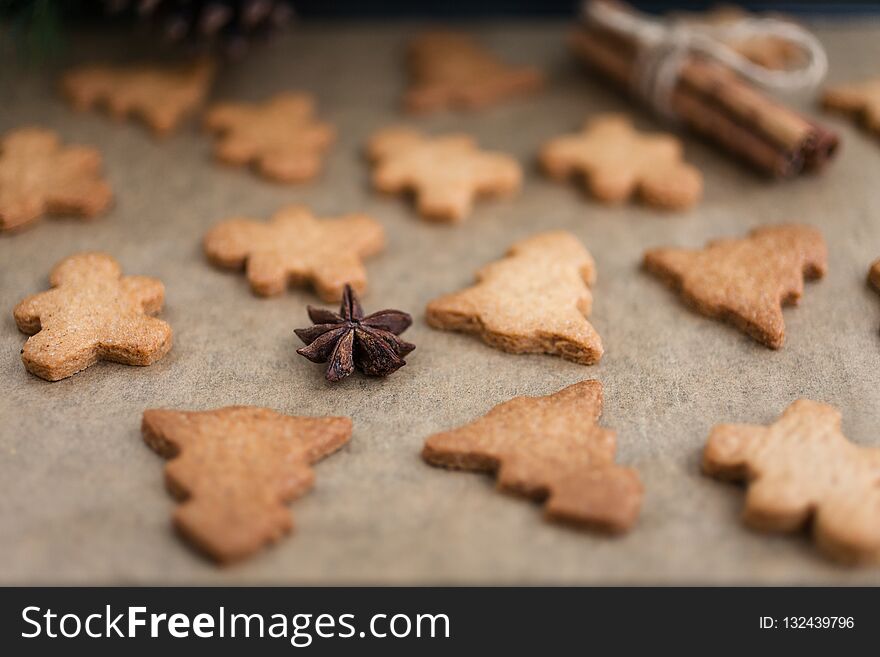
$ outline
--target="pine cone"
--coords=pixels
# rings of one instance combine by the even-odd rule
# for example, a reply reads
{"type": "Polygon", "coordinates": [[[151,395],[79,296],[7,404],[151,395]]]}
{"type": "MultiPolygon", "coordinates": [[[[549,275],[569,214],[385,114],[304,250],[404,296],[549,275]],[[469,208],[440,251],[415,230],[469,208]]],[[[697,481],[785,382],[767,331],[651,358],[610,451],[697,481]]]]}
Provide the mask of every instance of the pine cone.
{"type": "Polygon", "coordinates": [[[188,43],[201,48],[218,48],[231,57],[241,56],[255,40],[263,39],[275,30],[289,23],[294,14],[292,0],[103,0],[109,11],[115,14],[131,14],[160,32],[170,42],[183,44],[188,43]]]}

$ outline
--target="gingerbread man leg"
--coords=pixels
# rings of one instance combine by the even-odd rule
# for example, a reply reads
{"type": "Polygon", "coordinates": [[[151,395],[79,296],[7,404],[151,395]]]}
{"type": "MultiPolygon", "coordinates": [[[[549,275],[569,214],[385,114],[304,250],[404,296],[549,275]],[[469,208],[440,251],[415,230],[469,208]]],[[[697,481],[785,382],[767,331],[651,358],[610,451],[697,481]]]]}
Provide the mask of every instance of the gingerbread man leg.
{"type": "Polygon", "coordinates": [[[152,364],[168,353],[172,345],[172,332],[168,324],[156,318],[139,316],[120,323],[120,327],[108,337],[101,340],[97,350],[101,359],[130,365],[145,366],[152,364]]]}
{"type": "Polygon", "coordinates": [[[28,339],[22,351],[22,359],[27,370],[33,374],[48,381],[59,381],[91,366],[99,360],[98,341],[83,332],[78,333],[66,331],[60,335],[45,328],[28,339]]]}
{"type": "Polygon", "coordinates": [[[251,255],[247,260],[246,271],[247,277],[253,291],[260,296],[274,296],[283,293],[289,282],[288,273],[283,260],[279,254],[271,252],[259,252],[251,255]]]}

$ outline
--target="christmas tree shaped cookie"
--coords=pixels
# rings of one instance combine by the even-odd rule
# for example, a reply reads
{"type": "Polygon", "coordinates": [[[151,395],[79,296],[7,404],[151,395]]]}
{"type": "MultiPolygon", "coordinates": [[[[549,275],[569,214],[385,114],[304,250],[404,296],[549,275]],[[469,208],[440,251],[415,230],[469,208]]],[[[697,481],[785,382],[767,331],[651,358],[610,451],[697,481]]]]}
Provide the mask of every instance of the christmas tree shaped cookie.
{"type": "Polygon", "coordinates": [[[289,206],[280,210],[267,222],[238,218],[223,221],[208,232],[204,239],[204,249],[211,262],[220,267],[245,270],[253,292],[261,296],[279,295],[290,285],[312,284],[321,298],[327,301],[340,301],[346,283],[359,293],[366,288],[367,278],[362,259],[381,251],[384,246],[384,232],[381,224],[368,216],[352,214],[337,218],[317,219],[303,206],[289,206]]]}
{"type": "Polygon", "coordinates": [[[614,464],[616,438],[614,432],[597,426],[603,403],[601,382],[593,380],[575,384],[545,397],[517,397],[497,406],[484,416],[458,429],[433,435],[425,441],[423,458],[431,464],[459,469],[497,473],[498,488],[544,502],[545,515],[550,519],[617,532],[625,531],[633,525],[639,514],[643,490],[637,471],[614,464]]]}
{"type": "Polygon", "coordinates": [[[28,371],[46,380],[55,381],[71,376],[100,360],[143,366],[150,365],[165,355],[172,347],[172,329],[166,322],[150,316],[161,311],[164,298],[164,286],[159,280],[142,276],[122,276],[120,265],[110,256],[102,253],[81,253],[62,260],[50,273],[51,289],[26,298],[14,308],[15,321],[22,332],[32,335],[27,341],[22,351],[22,359],[28,371]]]}
{"type": "Polygon", "coordinates": [[[783,225],[755,229],[744,239],[723,239],[709,242],[703,250],[665,248],[650,250],[644,256],[644,267],[680,293],[684,300],[698,312],[709,317],[727,321],[768,347],[776,349],[783,345],[786,336],[781,306],[797,303],[803,293],[804,281],[821,278],[827,270],[827,252],[824,240],[816,229],[799,225],[783,225]]]}
{"type": "Polygon", "coordinates": [[[62,215],[73,215],[83,218],[91,218],[108,209],[112,199],[111,187],[101,176],[101,155],[96,149],[79,146],[62,146],[56,132],[37,128],[23,128],[6,134],[0,142],[0,232],[14,230],[27,226],[45,214],[62,215]]]}
{"type": "Polygon", "coordinates": [[[505,258],[489,264],[477,272],[477,284],[462,291],[437,298],[427,305],[427,321],[434,328],[459,331],[477,334],[490,346],[512,353],[548,353],[587,365],[597,362],[603,353],[601,339],[586,317],[590,314],[592,303],[590,287],[595,281],[596,272],[593,258],[573,234],[560,231],[539,234],[514,244],[505,258]]]}
{"type": "Polygon", "coordinates": [[[408,50],[408,62],[412,83],[404,98],[404,105],[407,110],[418,113],[447,109],[479,109],[512,97],[533,92],[541,87],[543,79],[539,71],[530,67],[514,67],[506,64],[465,34],[443,31],[435,31],[420,35],[410,42],[408,50]]]}
{"type": "Polygon", "coordinates": [[[210,108],[205,119],[206,128],[218,135],[214,154],[220,161],[239,166],[252,164],[261,175],[272,180],[288,183],[306,181],[315,177],[321,169],[323,155],[336,134],[330,125],[317,121],[314,116],[314,100],[308,94],[282,93],[259,105],[239,103],[222,103],[210,108]]]}
{"type": "Polygon", "coordinates": [[[215,66],[209,59],[200,59],[188,64],[168,66],[146,65],[124,66],[95,65],[83,66],[69,71],[63,76],[61,86],[64,94],[75,109],[83,111],[103,106],[114,120],[121,120],[133,116],[141,120],[158,136],[165,136],[171,133],[185,117],[197,109],[207,94],[214,76],[215,66]]]}
{"type": "Polygon", "coordinates": [[[749,482],[743,520],[757,529],[768,531],[793,531],[809,526],[818,546],[832,556],[844,561],[877,561],[880,553],[880,448],[858,446],[848,441],[841,431],[841,417],[838,410],[829,405],[807,400],[798,400],[788,407],[779,420],[768,426],[742,425],[718,425],[712,431],[703,455],[703,465],[705,473],[719,478],[749,482]]]}
{"type": "Polygon", "coordinates": [[[168,488],[180,502],[174,514],[174,524],[184,537],[197,548],[218,562],[225,563],[245,558],[292,529],[294,523],[284,504],[304,495],[314,484],[314,474],[311,465],[348,443],[352,429],[351,420],[343,417],[293,417],[263,408],[238,406],[198,412],[153,409],[144,412],[142,426],[145,442],[159,454],[169,459],[165,472],[168,488]]]}

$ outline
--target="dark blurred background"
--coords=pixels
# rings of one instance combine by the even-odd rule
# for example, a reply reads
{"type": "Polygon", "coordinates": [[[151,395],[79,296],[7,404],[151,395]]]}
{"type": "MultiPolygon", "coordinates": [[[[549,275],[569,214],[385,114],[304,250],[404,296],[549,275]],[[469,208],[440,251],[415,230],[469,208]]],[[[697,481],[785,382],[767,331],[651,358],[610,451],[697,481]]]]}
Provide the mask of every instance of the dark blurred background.
{"type": "MultiPolygon", "coordinates": [[[[526,19],[574,18],[581,4],[576,0],[384,0],[380,1],[360,0],[0,0],[0,46],[24,54],[29,61],[47,60],[63,51],[67,31],[73,26],[96,25],[119,29],[138,28],[138,34],[148,33],[157,45],[177,45],[196,50],[211,49],[235,58],[300,20],[390,20],[411,18],[453,20],[513,18],[526,19]]],[[[782,12],[789,15],[839,15],[880,14],[880,2],[831,2],[818,0],[802,2],[735,2],[648,0],[634,0],[631,4],[644,11],[659,13],[670,11],[701,11],[720,5],[737,4],[750,11],[782,12]]]]}
{"type": "MultiPolygon", "coordinates": [[[[469,2],[453,2],[446,0],[388,0],[380,2],[365,2],[357,0],[303,0],[295,3],[301,16],[334,17],[386,17],[390,16],[411,17],[427,16],[448,17],[546,16],[551,17],[571,16],[576,12],[580,3],[569,0],[473,0],[469,2]]],[[[880,2],[758,2],[666,1],[655,1],[629,2],[644,11],[661,12],[672,9],[691,10],[703,10],[719,4],[738,5],[751,10],[766,11],[784,11],[790,13],[835,13],[880,12],[880,2]]]]}
{"type": "MultiPolygon", "coordinates": [[[[59,12],[70,18],[81,20],[105,20],[109,17],[148,12],[164,5],[166,10],[186,14],[208,5],[225,6],[239,12],[243,6],[289,5],[299,17],[342,18],[436,17],[477,17],[532,16],[561,17],[574,15],[580,3],[575,0],[478,0],[462,1],[440,0],[274,0],[118,0],[0,0],[0,12],[7,17],[21,12],[32,13],[59,12]]],[[[697,11],[721,4],[736,5],[755,11],[781,11],[791,13],[855,13],[880,12],[880,2],[854,1],[835,2],[824,0],[789,2],[731,2],[704,0],[637,0],[629,3],[645,11],[658,12],[676,9],[697,11]]]]}

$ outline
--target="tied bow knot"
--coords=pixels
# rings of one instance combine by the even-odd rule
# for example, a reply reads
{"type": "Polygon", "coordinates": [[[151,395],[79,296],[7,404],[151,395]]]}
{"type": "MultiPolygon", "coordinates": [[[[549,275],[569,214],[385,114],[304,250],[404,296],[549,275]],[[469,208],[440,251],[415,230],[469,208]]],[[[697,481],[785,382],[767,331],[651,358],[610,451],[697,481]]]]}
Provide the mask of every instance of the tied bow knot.
{"type": "Polygon", "coordinates": [[[629,37],[639,46],[634,87],[660,113],[671,116],[671,98],[685,60],[690,54],[697,54],[725,65],[745,78],[765,88],[778,91],[791,91],[813,88],[819,84],[827,71],[828,63],[824,48],[814,35],[798,25],[774,18],[743,18],[727,25],[700,25],[678,21],[663,21],[630,11],[603,0],[585,2],[583,14],[588,21],[629,37]],[[777,38],[796,46],[803,56],[801,65],[795,68],[780,70],[772,69],[752,61],[731,47],[728,43],[763,37],[777,38]]]}

